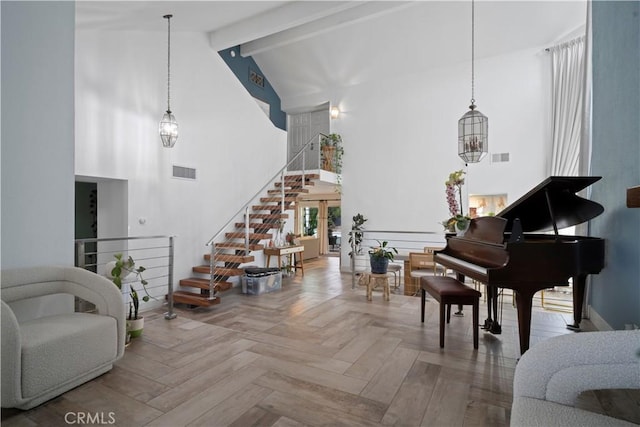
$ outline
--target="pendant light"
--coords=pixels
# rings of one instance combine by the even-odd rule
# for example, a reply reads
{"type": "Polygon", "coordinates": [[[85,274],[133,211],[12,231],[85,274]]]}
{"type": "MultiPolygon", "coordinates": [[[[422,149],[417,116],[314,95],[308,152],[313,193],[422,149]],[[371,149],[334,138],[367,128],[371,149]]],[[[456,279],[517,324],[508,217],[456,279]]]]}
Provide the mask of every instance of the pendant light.
{"type": "Polygon", "coordinates": [[[169,14],[162,17],[167,19],[168,27],[168,40],[167,83],[167,109],[159,124],[159,131],[163,146],[166,148],[170,148],[174,146],[178,137],[178,125],[174,115],[172,113],[170,106],[170,27],[170,20],[173,15],[169,14]]]}
{"type": "Polygon", "coordinates": [[[472,68],[471,79],[471,101],[470,110],[463,115],[458,123],[458,154],[461,159],[467,163],[475,163],[481,161],[488,152],[488,118],[476,109],[474,94],[474,55],[475,9],[474,0],[472,0],[472,35],[471,42],[472,60],[471,64],[472,68]]]}

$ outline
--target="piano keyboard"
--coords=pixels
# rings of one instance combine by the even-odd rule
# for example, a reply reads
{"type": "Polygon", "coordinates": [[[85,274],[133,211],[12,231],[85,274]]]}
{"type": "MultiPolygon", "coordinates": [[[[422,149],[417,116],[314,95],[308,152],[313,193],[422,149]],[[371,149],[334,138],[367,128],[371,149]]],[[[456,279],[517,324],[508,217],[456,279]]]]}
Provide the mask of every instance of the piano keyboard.
{"type": "Polygon", "coordinates": [[[450,256],[450,255],[438,253],[436,256],[436,261],[443,260],[441,261],[446,261],[451,264],[445,266],[454,270],[455,270],[455,266],[460,266],[478,273],[484,276],[487,274],[487,269],[478,265],[470,263],[466,261],[450,256]]]}

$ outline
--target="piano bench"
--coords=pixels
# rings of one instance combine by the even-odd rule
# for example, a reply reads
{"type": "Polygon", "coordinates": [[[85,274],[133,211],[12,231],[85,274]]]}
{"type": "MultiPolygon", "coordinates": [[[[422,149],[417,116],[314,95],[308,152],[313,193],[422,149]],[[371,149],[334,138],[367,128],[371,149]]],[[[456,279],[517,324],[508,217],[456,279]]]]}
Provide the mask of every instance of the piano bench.
{"type": "Polygon", "coordinates": [[[420,279],[421,289],[421,322],[424,323],[425,313],[425,301],[427,292],[440,303],[440,347],[444,348],[445,318],[445,306],[446,308],[446,323],[450,323],[450,318],[451,304],[464,305],[473,305],[473,344],[475,349],[478,349],[479,317],[479,304],[480,292],[466,285],[452,277],[444,276],[425,276],[420,279]]]}

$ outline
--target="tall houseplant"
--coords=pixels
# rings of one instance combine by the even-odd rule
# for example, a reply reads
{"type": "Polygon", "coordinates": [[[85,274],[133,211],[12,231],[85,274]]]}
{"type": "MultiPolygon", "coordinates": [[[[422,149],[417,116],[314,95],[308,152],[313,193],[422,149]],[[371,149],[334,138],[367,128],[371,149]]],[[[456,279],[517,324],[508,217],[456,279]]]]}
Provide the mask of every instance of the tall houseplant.
{"type": "Polygon", "coordinates": [[[352,224],[351,231],[349,231],[349,239],[348,241],[353,251],[349,252],[349,256],[353,258],[355,255],[359,255],[361,252],[361,246],[363,238],[363,234],[364,224],[368,219],[359,213],[352,217],[352,224]]]}
{"type": "Polygon", "coordinates": [[[396,248],[388,246],[388,241],[378,241],[378,247],[372,247],[369,251],[370,258],[371,272],[377,274],[387,274],[388,265],[389,261],[393,261],[395,256],[398,252],[396,248]]]}
{"type": "Polygon", "coordinates": [[[146,294],[142,299],[146,302],[152,298],[145,286],[149,283],[143,278],[142,273],[147,269],[142,266],[136,267],[136,263],[130,255],[126,260],[120,252],[114,255],[115,261],[109,262],[110,272],[110,277],[114,284],[121,290],[124,283],[129,284],[129,295],[130,299],[127,320],[127,330],[131,337],[136,337],[141,335],[143,329],[144,321],[143,317],[139,315],[139,296],[133,284],[138,281],[142,284],[142,288],[146,294]],[[122,281],[130,275],[135,275],[135,280],[122,281]]]}

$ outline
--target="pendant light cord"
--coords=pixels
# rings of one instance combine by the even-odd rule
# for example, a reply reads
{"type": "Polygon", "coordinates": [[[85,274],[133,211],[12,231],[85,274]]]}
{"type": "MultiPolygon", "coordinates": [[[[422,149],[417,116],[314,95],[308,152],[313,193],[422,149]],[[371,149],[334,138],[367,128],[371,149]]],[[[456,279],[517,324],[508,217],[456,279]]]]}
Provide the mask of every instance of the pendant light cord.
{"type": "Polygon", "coordinates": [[[474,84],[474,58],[475,54],[474,49],[475,39],[474,41],[475,27],[475,9],[474,0],[471,1],[472,7],[472,30],[471,39],[472,43],[471,50],[472,61],[471,74],[471,85],[472,91],[471,104],[473,105],[475,104],[474,89],[475,89],[474,84]]]}
{"type": "Polygon", "coordinates": [[[171,33],[170,24],[170,20],[173,15],[165,15],[164,18],[166,18],[168,23],[168,44],[167,67],[168,72],[167,79],[167,112],[171,114],[170,101],[170,84],[171,80],[170,75],[170,51],[171,39],[170,35],[171,33]]]}

